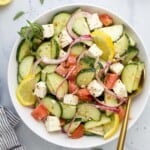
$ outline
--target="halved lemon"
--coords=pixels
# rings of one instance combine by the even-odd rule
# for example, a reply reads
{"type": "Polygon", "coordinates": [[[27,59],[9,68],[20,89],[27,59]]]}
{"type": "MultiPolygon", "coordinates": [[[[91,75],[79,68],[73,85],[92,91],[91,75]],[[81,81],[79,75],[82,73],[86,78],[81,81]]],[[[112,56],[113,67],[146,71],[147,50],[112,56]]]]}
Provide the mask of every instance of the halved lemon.
{"type": "Polygon", "coordinates": [[[13,0],[0,0],[0,6],[3,6],[8,4],[13,0]]]}
{"type": "Polygon", "coordinates": [[[105,140],[111,137],[118,131],[120,123],[119,116],[118,114],[113,114],[112,119],[111,117],[112,121],[109,123],[104,125],[104,133],[105,131],[104,138],[105,140]]]}
{"type": "Polygon", "coordinates": [[[27,106],[31,106],[35,103],[36,99],[36,97],[33,93],[34,88],[35,84],[35,75],[29,74],[31,75],[28,75],[25,79],[24,78],[18,86],[16,91],[16,95],[18,100],[22,105],[27,106]]]}
{"type": "Polygon", "coordinates": [[[92,32],[92,36],[94,41],[99,48],[103,51],[103,53],[101,57],[103,59],[107,61],[110,60],[112,60],[115,54],[114,44],[113,43],[111,37],[102,31],[98,30],[94,30],[96,31],[92,32]]]}

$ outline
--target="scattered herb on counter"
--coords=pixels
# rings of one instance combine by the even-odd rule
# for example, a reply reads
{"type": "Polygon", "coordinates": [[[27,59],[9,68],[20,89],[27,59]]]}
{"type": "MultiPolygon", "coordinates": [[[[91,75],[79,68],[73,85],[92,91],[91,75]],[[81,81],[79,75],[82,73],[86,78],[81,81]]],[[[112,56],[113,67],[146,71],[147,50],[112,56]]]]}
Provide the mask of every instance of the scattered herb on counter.
{"type": "Polygon", "coordinates": [[[40,3],[43,4],[44,2],[44,0],[40,0],[40,3]]]}
{"type": "Polygon", "coordinates": [[[16,20],[25,14],[25,12],[24,11],[20,11],[17,13],[16,14],[13,18],[14,22],[16,20]]]}

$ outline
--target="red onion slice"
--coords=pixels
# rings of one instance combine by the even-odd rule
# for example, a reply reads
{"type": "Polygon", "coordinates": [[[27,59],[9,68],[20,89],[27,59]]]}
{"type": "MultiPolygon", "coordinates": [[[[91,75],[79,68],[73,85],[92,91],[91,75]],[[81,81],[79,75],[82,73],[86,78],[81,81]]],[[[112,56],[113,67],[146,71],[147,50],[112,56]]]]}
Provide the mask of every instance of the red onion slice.
{"type": "Polygon", "coordinates": [[[79,18],[80,17],[86,17],[86,18],[91,16],[92,15],[88,12],[83,11],[80,9],[78,9],[70,18],[67,24],[67,28],[66,26],[68,34],[74,39],[78,38],[78,36],[72,31],[72,27],[75,19],[79,18]]]}

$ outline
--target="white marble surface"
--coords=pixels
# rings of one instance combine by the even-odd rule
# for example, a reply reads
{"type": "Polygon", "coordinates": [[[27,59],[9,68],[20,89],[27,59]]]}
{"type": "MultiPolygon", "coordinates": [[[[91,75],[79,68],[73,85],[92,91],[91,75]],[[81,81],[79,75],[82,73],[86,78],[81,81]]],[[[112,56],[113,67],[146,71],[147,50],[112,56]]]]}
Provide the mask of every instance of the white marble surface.
{"type": "MultiPolygon", "coordinates": [[[[141,36],[144,42],[147,49],[150,48],[149,41],[150,29],[149,31],[150,23],[149,15],[150,13],[150,1],[148,0],[89,0],[45,0],[44,5],[40,5],[39,0],[15,0],[11,5],[4,7],[0,7],[0,104],[4,105],[10,108],[14,112],[15,112],[10,99],[8,91],[7,82],[7,68],[9,56],[13,45],[17,37],[17,32],[21,26],[25,25],[25,20],[31,20],[44,11],[49,8],[52,8],[56,6],[60,6],[66,4],[83,2],[82,3],[88,3],[94,4],[105,7],[118,13],[132,24],[141,36]],[[16,21],[12,19],[16,13],[21,10],[27,13],[22,17],[16,21]]],[[[132,127],[128,133],[127,137],[126,148],[128,150],[150,150],[150,145],[149,141],[150,137],[150,121],[149,117],[150,111],[150,104],[148,103],[142,115],[134,127],[132,127]]],[[[67,148],[62,148],[52,144],[46,142],[37,136],[33,133],[21,122],[16,129],[16,132],[22,144],[26,146],[27,150],[50,150],[48,149],[55,150],[64,150],[67,148]]],[[[116,141],[103,146],[103,150],[115,150],[116,141]]],[[[149,54],[150,56],[150,51],[149,54]]]]}

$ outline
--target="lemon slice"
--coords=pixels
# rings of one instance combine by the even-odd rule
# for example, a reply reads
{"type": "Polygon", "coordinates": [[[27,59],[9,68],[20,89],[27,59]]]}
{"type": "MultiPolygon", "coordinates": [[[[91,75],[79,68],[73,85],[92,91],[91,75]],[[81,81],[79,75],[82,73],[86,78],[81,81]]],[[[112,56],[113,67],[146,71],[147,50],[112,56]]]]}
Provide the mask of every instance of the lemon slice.
{"type": "Polygon", "coordinates": [[[35,84],[35,75],[30,74],[30,75],[23,80],[21,82],[18,86],[16,91],[16,95],[18,99],[18,100],[22,105],[27,106],[31,106],[35,103],[36,99],[36,97],[37,96],[33,95],[33,91],[35,84]]]}
{"type": "Polygon", "coordinates": [[[110,60],[112,60],[115,54],[114,44],[113,43],[111,37],[102,31],[98,30],[94,30],[96,31],[92,32],[92,36],[94,41],[99,48],[103,51],[103,53],[101,57],[103,59],[107,61],[110,60]]]}
{"type": "Polygon", "coordinates": [[[0,6],[3,6],[8,4],[13,0],[0,0],[0,6]]]}
{"type": "Polygon", "coordinates": [[[104,125],[104,133],[105,131],[104,138],[105,140],[111,137],[118,131],[120,123],[118,114],[114,114],[112,117],[112,121],[109,123],[104,125]]]}

